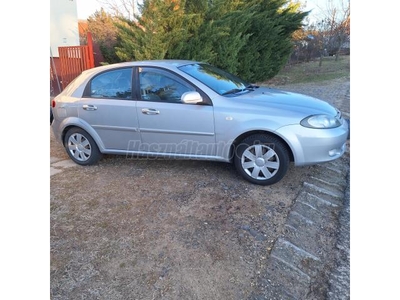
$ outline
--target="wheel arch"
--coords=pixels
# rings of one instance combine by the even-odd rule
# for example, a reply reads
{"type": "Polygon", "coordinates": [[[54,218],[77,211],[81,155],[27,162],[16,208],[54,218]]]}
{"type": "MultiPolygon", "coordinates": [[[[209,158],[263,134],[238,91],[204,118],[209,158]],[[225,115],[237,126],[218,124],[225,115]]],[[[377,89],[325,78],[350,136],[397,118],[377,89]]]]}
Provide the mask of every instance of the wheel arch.
{"type": "Polygon", "coordinates": [[[234,139],[231,145],[229,153],[230,161],[233,161],[234,153],[235,150],[240,143],[241,141],[250,136],[257,134],[262,134],[275,137],[276,138],[285,146],[289,154],[289,158],[292,163],[294,161],[294,157],[293,152],[290,146],[289,145],[283,138],[276,134],[272,132],[264,130],[254,130],[243,133],[234,139]]]}
{"type": "Polygon", "coordinates": [[[80,127],[71,125],[71,126],[66,127],[62,134],[64,147],[66,150],[68,155],[76,164],[81,165],[91,165],[95,164],[102,158],[102,154],[100,151],[96,142],[91,135],[87,131],[80,127]],[[71,139],[72,135],[74,137],[71,139]]]}
{"type": "Polygon", "coordinates": [[[63,130],[61,134],[61,139],[64,146],[65,143],[65,137],[68,131],[72,128],[78,128],[83,129],[83,128],[74,124],[73,124],[66,126],[63,130]]]}
{"type": "Polygon", "coordinates": [[[99,143],[100,140],[97,134],[94,130],[86,130],[88,129],[84,127],[86,126],[79,126],[78,124],[72,123],[74,124],[70,124],[63,128],[61,135],[61,139],[64,146],[65,142],[65,137],[68,131],[72,128],[78,128],[87,132],[92,138],[96,144],[98,148],[101,153],[103,152],[104,146],[100,141],[99,143]]]}

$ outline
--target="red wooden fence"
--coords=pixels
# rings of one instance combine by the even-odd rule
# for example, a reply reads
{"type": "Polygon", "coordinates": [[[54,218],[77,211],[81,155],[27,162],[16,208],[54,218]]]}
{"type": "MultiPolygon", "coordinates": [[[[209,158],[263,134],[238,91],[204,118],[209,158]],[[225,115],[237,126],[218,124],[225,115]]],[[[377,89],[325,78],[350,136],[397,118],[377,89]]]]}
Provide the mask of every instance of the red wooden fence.
{"type": "Polygon", "coordinates": [[[60,78],[61,76],[62,90],[74,79],[83,71],[94,67],[93,44],[90,32],[88,33],[87,40],[88,45],[80,46],[72,46],[58,47],[61,70],[60,78]]]}

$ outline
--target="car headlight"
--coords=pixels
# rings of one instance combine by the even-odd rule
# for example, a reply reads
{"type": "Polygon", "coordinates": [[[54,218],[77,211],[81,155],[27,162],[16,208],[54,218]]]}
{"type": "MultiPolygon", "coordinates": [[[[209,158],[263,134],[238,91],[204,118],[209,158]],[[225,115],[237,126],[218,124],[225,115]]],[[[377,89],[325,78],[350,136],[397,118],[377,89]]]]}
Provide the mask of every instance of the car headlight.
{"type": "Polygon", "coordinates": [[[311,128],[326,129],[333,128],[341,126],[343,122],[341,118],[337,116],[321,115],[314,115],[306,118],[301,121],[300,124],[305,127],[311,128]]]}

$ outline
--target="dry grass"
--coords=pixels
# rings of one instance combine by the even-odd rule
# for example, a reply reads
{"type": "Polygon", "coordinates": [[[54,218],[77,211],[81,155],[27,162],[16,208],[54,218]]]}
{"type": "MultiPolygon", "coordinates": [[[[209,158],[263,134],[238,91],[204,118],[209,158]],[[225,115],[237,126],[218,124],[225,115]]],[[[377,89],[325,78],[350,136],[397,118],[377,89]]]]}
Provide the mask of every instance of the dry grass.
{"type": "Polygon", "coordinates": [[[315,83],[344,78],[350,78],[350,56],[340,56],[336,62],[334,57],[324,57],[321,66],[319,66],[319,60],[296,64],[286,66],[273,78],[265,83],[266,84],[283,85],[288,84],[311,83],[315,83]]]}

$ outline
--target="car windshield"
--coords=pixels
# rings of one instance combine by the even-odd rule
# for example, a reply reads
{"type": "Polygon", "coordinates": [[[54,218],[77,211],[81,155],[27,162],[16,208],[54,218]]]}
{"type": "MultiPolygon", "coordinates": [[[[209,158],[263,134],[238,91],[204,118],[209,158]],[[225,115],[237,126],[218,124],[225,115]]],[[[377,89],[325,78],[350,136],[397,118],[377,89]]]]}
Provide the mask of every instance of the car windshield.
{"type": "Polygon", "coordinates": [[[250,85],[241,79],[234,75],[210,65],[206,64],[200,64],[196,63],[182,66],[179,69],[189,75],[198,80],[216,92],[221,95],[234,95],[241,92],[252,90],[250,85]]]}

